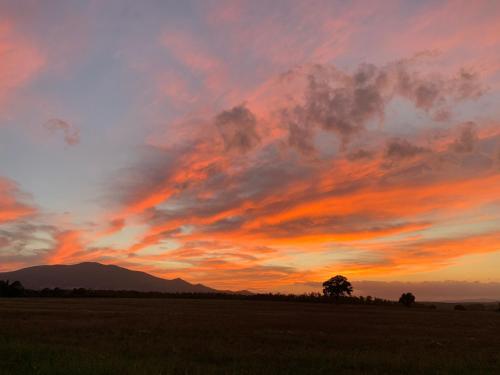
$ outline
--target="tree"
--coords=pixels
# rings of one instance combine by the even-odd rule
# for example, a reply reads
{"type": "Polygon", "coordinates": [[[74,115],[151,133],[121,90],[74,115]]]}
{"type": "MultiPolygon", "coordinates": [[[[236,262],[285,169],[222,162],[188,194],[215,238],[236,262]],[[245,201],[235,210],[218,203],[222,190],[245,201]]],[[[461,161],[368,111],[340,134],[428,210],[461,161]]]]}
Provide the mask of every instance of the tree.
{"type": "Polygon", "coordinates": [[[24,288],[22,284],[18,281],[15,281],[11,283],[8,280],[4,281],[0,280],[0,296],[5,297],[18,297],[23,296],[24,292],[24,288]]]}
{"type": "Polygon", "coordinates": [[[353,289],[351,283],[347,279],[347,278],[341,275],[337,275],[331,278],[323,283],[323,294],[328,297],[336,298],[347,295],[351,296],[353,289]]]}
{"type": "Polygon", "coordinates": [[[411,307],[415,302],[415,297],[412,293],[408,292],[402,294],[399,300],[399,304],[400,303],[407,307],[411,307]]]}

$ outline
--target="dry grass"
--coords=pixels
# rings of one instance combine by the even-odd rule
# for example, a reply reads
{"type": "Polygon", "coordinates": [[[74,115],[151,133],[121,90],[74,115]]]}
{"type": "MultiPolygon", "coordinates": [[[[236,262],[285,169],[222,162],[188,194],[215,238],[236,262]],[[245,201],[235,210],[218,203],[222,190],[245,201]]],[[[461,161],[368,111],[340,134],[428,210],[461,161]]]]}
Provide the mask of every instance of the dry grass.
{"type": "Polygon", "coordinates": [[[362,306],[225,300],[141,299],[0,299],[0,374],[277,374],[500,374],[500,312],[447,311],[375,306],[362,306]]]}

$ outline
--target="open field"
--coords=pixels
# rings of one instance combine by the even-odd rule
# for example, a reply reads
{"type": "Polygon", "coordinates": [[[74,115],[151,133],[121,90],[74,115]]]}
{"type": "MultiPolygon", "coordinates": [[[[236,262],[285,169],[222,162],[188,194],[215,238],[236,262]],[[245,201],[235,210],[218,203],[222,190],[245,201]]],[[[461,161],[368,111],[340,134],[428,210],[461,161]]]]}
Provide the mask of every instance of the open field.
{"type": "Polygon", "coordinates": [[[358,306],[303,303],[224,300],[138,299],[33,299],[0,299],[0,374],[254,374],[496,374],[500,374],[500,313],[489,311],[448,311],[377,306],[358,306]]]}

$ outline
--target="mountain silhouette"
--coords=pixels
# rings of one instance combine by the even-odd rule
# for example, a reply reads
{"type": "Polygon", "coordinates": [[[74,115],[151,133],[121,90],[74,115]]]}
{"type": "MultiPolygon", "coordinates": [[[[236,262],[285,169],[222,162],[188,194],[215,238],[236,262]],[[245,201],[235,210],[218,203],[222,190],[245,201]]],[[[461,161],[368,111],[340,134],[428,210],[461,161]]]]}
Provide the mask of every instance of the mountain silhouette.
{"type": "Polygon", "coordinates": [[[15,271],[0,273],[0,280],[20,281],[25,288],[37,290],[48,288],[58,288],[65,289],[82,288],[98,290],[120,290],[150,292],[181,293],[213,293],[219,291],[200,284],[191,284],[180,278],[169,280],[156,277],[144,272],[134,271],[114,265],[105,265],[93,262],[86,262],[73,265],[45,265],[29,267],[15,271]]]}

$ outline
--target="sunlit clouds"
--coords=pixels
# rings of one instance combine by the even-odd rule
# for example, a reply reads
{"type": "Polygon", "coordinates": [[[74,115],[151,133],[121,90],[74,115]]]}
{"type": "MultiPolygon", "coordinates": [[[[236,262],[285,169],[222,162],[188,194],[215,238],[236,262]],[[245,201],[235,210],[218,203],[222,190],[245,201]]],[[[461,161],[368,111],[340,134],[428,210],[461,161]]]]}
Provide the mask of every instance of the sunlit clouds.
{"type": "MultiPolygon", "coordinates": [[[[339,272],[355,280],[403,281],[448,280],[500,282],[493,270],[482,272],[481,259],[500,260],[500,65],[499,5],[492,1],[415,3],[277,2],[269,7],[257,2],[190,2],[186,4],[80,4],[77,9],[62,3],[45,6],[62,10],[78,25],[66,38],[81,41],[85,53],[60,48],[38,32],[43,28],[50,36],[57,26],[52,16],[38,16],[31,4],[29,15],[21,15],[23,1],[5,7],[0,27],[0,99],[0,256],[1,270],[43,263],[55,264],[94,261],[118,264],[168,278],[181,277],[217,288],[294,291],[314,290],[319,282],[339,272]],[[464,266],[466,257],[479,257],[477,262],[464,266]]],[[[365,284],[364,289],[387,291],[390,284],[365,284]]]]}

